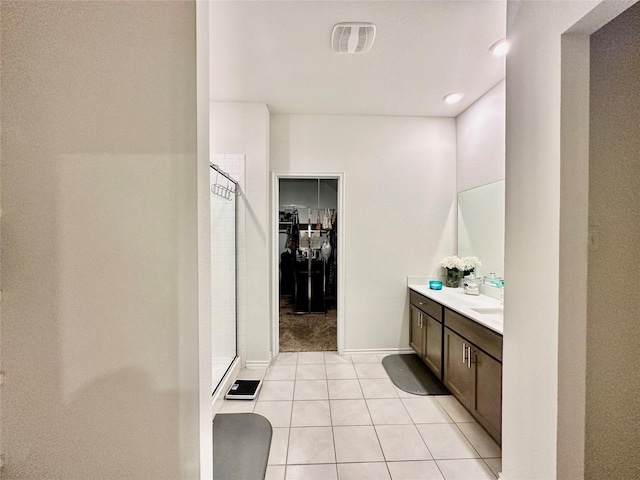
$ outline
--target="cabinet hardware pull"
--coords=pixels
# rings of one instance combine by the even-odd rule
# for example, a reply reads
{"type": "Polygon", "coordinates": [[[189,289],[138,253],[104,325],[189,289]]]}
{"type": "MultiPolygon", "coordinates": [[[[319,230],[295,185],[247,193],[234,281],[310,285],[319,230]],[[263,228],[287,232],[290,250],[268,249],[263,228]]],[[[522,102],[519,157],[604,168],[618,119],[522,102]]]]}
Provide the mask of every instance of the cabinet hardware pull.
{"type": "Polygon", "coordinates": [[[466,343],[463,342],[462,347],[463,345],[463,348],[462,363],[465,364],[467,363],[466,353],[467,355],[467,348],[466,343]]]}
{"type": "Polygon", "coordinates": [[[471,351],[471,347],[468,347],[468,352],[467,359],[468,363],[467,364],[468,368],[471,368],[471,357],[472,353],[471,351]]]}

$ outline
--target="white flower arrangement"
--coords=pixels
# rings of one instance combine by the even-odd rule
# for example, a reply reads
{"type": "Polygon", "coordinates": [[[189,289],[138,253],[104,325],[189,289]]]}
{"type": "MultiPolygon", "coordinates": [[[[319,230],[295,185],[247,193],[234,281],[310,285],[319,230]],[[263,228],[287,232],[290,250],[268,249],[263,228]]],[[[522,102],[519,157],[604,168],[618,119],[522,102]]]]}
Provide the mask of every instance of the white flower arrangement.
{"type": "Polygon", "coordinates": [[[481,265],[480,261],[477,257],[473,256],[463,257],[461,258],[455,255],[446,257],[440,262],[440,266],[447,269],[454,269],[465,272],[472,270],[481,265]]]}
{"type": "Polygon", "coordinates": [[[469,257],[464,257],[461,259],[463,264],[463,268],[461,270],[465,271],[470,271],[482,265],[478,257],[474,256],[467,256],[469,257]]]}
{"type": "Polygon", "coordinates": [[[464,265],[463,264],[462,259],[457,256],[449,256],[445,258],[440,262],[440,266],[447,269],[453,269],[460,270],[462,269],[464,265]]]}

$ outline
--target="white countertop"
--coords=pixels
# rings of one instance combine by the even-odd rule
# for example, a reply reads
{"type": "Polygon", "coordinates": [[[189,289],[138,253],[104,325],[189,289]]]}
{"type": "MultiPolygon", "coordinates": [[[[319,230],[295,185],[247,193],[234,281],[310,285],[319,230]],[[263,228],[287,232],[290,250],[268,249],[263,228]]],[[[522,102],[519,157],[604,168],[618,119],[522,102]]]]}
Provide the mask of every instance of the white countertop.
{"type": "Polygon", "coordinates": [[[443,305],[448,308],[457,312],[498,333],[503,334],[503,315],[488,315],[476,312],[472,308],[499,308],[503,307],[499,300],[486,295],[466,295],[463,288],[450,288],[443,286],[442,290],[431,290],[428,285],[416,284],[408,284],[409,288],[443,305]]]}

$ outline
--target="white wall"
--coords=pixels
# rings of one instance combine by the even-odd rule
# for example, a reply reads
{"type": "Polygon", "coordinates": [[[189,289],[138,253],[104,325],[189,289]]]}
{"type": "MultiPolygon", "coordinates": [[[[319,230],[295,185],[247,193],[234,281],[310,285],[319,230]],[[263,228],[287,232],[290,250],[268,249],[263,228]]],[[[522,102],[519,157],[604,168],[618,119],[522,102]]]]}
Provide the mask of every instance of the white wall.
{"type": "Polygon", "coordinates": [[[558,377],[558,308],[560,179],[561,35],[599,2],[568,1],[540,2],[507,1],[507,36],[513,45],[507,59],[506,96],[506,227],[505,276],[508,280],[505,290],[505,316],[503,370],[503,449],[502,478],[509,480],[556,478],[558,377]]]}
{"type": "Polygon", "coordinates": [[[337,234],[345,236],[345,294],[345,351],[408,348],[408,325],[407,276],[434,276],[440,274],[438,262],[455,250],[455,119],[392,117],[274,115],[271,121],[271,170],[279,172],[344,172],[345,202],[345,231],[337,234]]]}
{"type": "Polygon", "coordinates": [[[255,103],[227,103],[213,102],[211,106],[211,154],[236,154],[245,155],[244,185],[242,185],[242,196],[238,198],[238,207],[244,210],[244,237],[240,228],[238,241],[246,246],[238,249],[239,270],[238,285],[238,323],[239,349],[241,354],[246,351],[246,356],[242,361],[250,364],[267,362],[270,358],[270,343],[269,314],[270,310],[269,241],[269,181],[268,170],[269,148],[269,112],[265,104],[255,103]],[[242,272],[246,272],[246,276],[242,276],[242,272]]]}
{"type": "Polygon", "coordinates": [[[55,2],[2,2],[2,260],[2,367],[7,379],[2,387],[3,473],[7,478],[93,478],[97,479],[196,478],[199,473],[199,418],[196,185],[195,3],[189,2],[55,2]]]}
{"type": "Polygon", "coordinates": [[[476,187],[505,179],[505,81],[503,80],[490,90],[456,118],[457,140],[457,154],[456,187],[458,193],[476,187]]]}

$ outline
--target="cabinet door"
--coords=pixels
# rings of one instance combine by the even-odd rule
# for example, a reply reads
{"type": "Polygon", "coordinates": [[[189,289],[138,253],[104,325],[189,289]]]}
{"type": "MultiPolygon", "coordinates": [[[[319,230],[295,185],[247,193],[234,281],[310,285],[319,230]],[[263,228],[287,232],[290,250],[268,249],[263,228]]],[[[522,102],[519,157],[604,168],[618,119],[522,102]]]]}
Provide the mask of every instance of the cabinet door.
{"type": "Polygon", "coordinates": [[[443,382],[466,408],[471,408],[472,370],[468,364],[468,351],[469,343],[461,337],[449,329],[445,327],[444,375],[443,382]]]}
{"type": "Polygon", "coordinates": [[[430,316],[426,315],[423,315],[423,320],[426,336],[424,361],[437,376],[442,379],[442,344],[443,337],[442,330],[442,324],[430,316]]]}
{"type": "Polygon", "coordinates": [[[497,441],[501,444],[502,382],[502,365],[496,360],[482,351],[474,348],[473,355],[473,360],[475,364],[474,373],[475,373],[474,384],[473,412],[478,420],[497,441]]]}
{"type": "Polygon", "coordinates": [[[422,319],[425,315],[417,308],[411,304],[410,307],[410,346],[420,357],[424,357],[425,341],[425,336],[422,319]]]}

